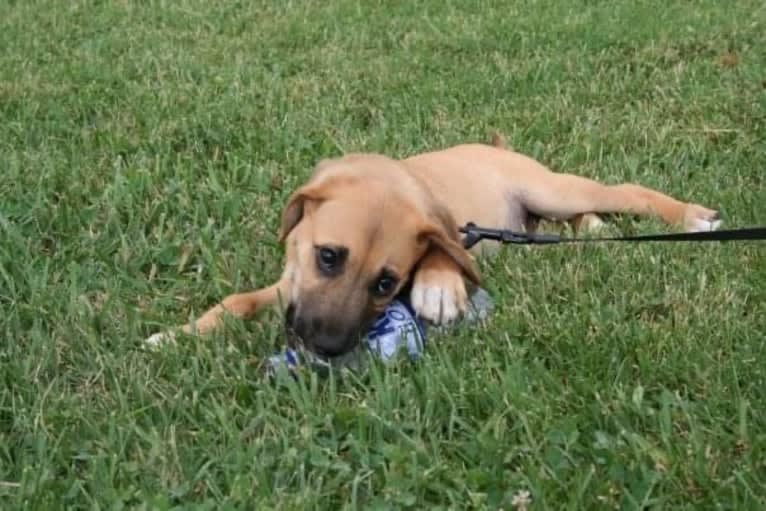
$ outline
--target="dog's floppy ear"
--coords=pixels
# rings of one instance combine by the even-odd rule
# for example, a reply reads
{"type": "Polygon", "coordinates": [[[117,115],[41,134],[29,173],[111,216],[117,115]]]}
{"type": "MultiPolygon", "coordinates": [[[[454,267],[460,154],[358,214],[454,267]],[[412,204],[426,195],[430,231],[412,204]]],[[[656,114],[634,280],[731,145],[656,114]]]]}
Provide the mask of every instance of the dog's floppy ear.
{"type": "Polygon", "coordinates": [[[290,196],[282,214],[279,241],[282,243],[304,216],[305,207],[308,202],[315,202],[325,200],[329,189],[328,182],[331,177],[327,171],[335,160],[322,160],[317,165],[309,182],[298,189],[290,196]]]}
{"type": "Polygon", "coordinates": [[[480,276],[473,257],[460,243],[457,226],[451,214],[444,207],[435,207],[431,212],[429,221],[421,229],[419,237],[428,242],[430,246],[428,250],[440,250],[458,265],[466,278],[476,285],[480,284],[480,276]]]}
{"type": "Polygon", "coordinates": [[[289,234],[304,216],[304,212],[307,202],[312,201],[323,200],[322,190],[324,187],[309,183],[295,191],[290,197],[282,213],[279,237],[279,241],[283,242],[289,234]]]}

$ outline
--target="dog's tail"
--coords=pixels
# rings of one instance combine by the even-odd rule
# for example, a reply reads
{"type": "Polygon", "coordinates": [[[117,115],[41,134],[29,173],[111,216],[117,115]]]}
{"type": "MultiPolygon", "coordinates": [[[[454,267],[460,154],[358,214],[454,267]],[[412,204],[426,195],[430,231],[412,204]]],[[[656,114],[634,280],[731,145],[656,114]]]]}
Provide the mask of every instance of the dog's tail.
{"type": "Polygon", "coordinates": [[[512,149],[507,146],[505,137],[501,134],[497,132],[491,132],[491,145],[498,148],[505,149],[512,149]]]}

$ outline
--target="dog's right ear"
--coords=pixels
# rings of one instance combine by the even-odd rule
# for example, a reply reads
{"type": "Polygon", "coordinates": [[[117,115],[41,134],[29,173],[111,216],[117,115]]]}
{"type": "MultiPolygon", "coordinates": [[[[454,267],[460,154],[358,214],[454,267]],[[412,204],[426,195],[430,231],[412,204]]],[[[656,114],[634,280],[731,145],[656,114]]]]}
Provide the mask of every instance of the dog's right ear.
{"type": "Polygon", "coordinates": [[[334,160],[323,160],[318,163],[310,180],[291,195],[282,213],[279,241],[283,242],[289,234],[301,220],[304,216],[306,210],[306,206],[310,203],[318,203],[327,198],[329,188],[328,183],[331,177],[327,171],[334,160]]]}
{"type": "Polygon", "coordinates": [[[321,200],[321,195],[317,186],[310,183],[298,189],[290,196],[282,214],[279,238],[279,242],[283,242],[289,234],[300,221],[303,217],[307,202],[321,200]]]}

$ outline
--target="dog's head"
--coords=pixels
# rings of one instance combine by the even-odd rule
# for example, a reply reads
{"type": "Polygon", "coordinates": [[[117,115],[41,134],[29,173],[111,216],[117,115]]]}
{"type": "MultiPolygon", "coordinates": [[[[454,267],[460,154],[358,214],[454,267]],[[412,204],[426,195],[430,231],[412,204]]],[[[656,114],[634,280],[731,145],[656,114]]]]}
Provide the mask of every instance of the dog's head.
{"type": "Polygon", "coordinates": [[[400,162],[378,155],[351,155],[337,160],[327,160],[319,164],[312,178],[291,196],[282,214],[281,237],[286,243],[286,264],[284,278],[289,284],[286,325],[292,341],[299,339],[307,348],[321,355],[335,356],[353,349],[375,319],[407,283],[422,257],[431,250],[441,251],[457,263],[469,280],[479,281],[472,257],[460,245],[455,221],[443,205],[436,203],[432,195],[400,162]]]}

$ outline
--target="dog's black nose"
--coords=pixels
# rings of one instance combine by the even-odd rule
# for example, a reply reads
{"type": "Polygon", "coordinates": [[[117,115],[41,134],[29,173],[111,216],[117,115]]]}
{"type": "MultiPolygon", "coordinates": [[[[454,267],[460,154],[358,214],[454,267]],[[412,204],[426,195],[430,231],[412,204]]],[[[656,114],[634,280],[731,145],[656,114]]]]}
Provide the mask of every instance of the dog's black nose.
{"type": "Polygon", "coordinates": [[[285,311],[285,328],[288,335],[288,343],[293,344],[299,343],[310,349],[314,348],[313,338],[322,330],[323,322],[318,318],[307,317],[303,314],[299,313],[295,304],[290,303],[285,311]]]}
{"type": "Polygon", "coordinates": [[[335,318],[326,318],[308,313],[302,308],[293,303],[289,303],[285,311],[285,325],[286,339],[289,346],[294,347],[302,346],[322,356],[336,356],[348,352],[355,344],[359,337],[356,329],[351,330],[344,327],[342,320],[335,318]]]}

